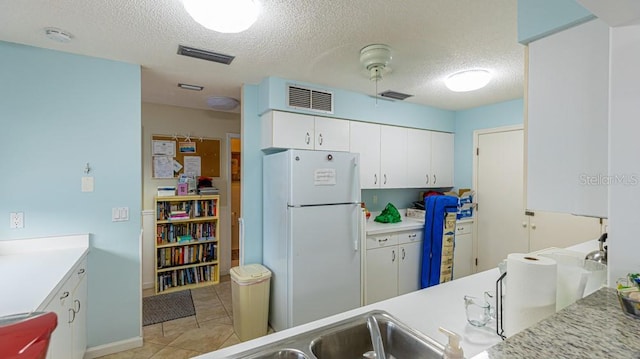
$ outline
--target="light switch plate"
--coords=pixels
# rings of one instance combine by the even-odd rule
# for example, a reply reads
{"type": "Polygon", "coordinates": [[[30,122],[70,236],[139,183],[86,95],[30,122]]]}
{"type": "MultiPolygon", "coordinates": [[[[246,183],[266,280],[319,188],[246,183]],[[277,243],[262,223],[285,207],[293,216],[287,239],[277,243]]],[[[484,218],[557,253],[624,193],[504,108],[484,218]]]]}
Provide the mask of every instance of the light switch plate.
{"type": "Polygon", "coordinates": [[[90,176],[83,176],[81,182],[81,191],[84,192],[93,192],[94,190],[94,177],[90,176]]]}

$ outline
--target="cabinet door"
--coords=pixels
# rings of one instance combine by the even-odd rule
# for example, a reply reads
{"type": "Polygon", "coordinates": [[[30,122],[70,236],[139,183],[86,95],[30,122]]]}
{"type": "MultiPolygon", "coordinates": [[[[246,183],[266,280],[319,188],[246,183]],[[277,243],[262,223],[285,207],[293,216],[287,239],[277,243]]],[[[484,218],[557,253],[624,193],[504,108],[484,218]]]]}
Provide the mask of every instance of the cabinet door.
{"type": "Polygon", "coordinates": [[[431,178],[431,139],[432,135],[431,131],[412,129],[408,129],[407,144],[407,187],[420,188],[429,187],[431,178]]]}
{"type": "Polygon", "coordinates": [[[73,292],[73,302],[71,304],[73,311],[71,314],[72,318],[71,327],[72,325],[72,359],[83,359],[86,349],[87,338],[86,331],[87,326],[86,323],[87,301],[87,278],[83,268],[80,268],[83,272],[78,274],[82,276],[77,286],[73,292]]]}
{"type": "Polygon", "coordinates": [[[73,301],[71,284],[68,279],[60,290],[43,311],[56,313],[58,322],[57,326],[51,335],[47,358],[50,359],[69,359],[72,350],[70,345],[72,338],[72,328],[69,322],[71,318],[71,305],[73,301]]]}
{"type": "Polygon", "coordinates": [[[421,261],[422,255],[421,251],[422,247],[422,241],[417,241],[417,242],[401,244],[398,248],[399,254],[398,281],[398,295],[400,295],[415,291],[420,289],[421,265],[421,261]]]}
{"type": "Polygon", "coordinates": [[[350,138],[349,133],[349,121],[345,120],[319,117],[315,117],[315,149],[318,150],[341,151],[349,152],[349,142],[350,138]]]}
{"type": "Polygon", "coordinates": [[[381,126],[380,131],[380,171],[382,176],[380,184],[381,188],[401,188],[406,187],[407,181],[407,135],[408,131],[406,128],[391,126],[381,126]]]}
{"type": "Polygon", "coordinates": [[[430,187],[449,187],[453,186],[454,152],[454,135],[450,133],[432,132],[431,168],[432,176],[430,187]]]}
{"type": "Polygon", "coordinates": [[[380,188],[380,125],[362,122],[350,121],[350,152],[356,153],[360,153],[360,180],[362,189],[380,188]]]}
{"type": "Polygon", "coordinates": [[[282,148],[305,149],[314,149],[314,117],[309,115],[275,111],[273,111],[264,115],[262,119],[263,123],[263,148],[282,148]]]}
{"type": "Polygon", "coordinates": [[[607,217],[607,201],[609,98],[609,27],[598,18],[588,22],[532,42],[529,46],[527,125],[527,209],[607,217]]]}
{"type": "Polygon", "coordinates": [[[457,224],[456,230],[454,250],[453,273],[453,279],[456,279],[467,276],[473,273],[474,260],[472,248],[473,248],[473,238],[472,229],[473,225],[470,221],[469,223],[457,224]]]}
{"type": "Polygon", "coordinates": [[[366,279],[365,304],[369,304],[397,296],[398,261],[399,259],[397,246],[390,246],[381,248],[366,250],[366,279]]]}

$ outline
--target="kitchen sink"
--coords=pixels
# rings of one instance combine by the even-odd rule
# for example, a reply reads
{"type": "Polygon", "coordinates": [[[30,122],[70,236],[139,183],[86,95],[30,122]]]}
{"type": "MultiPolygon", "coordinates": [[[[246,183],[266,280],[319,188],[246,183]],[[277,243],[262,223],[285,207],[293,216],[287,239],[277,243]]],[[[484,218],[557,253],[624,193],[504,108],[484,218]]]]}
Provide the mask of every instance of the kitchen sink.
{"type": "Polygon", "coordinates": [[[377,310],[365,313],[322,327],[234,355],[230,359],[242,358],[253,359],[328,359],[375,358],[372,340],[372,335],[367,325],[367,321],[372,316],[377,325],[387,359],[422,359],[441,358],[444,350],[443,345],[419,332],[405,325],[386,312],[377,310]]]}

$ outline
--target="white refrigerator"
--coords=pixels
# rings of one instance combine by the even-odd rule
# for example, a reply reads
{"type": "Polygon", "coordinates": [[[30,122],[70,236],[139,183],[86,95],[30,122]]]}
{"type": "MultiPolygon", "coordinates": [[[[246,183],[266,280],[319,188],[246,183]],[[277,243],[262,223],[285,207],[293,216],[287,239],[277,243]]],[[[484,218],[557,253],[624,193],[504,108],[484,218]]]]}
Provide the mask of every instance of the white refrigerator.
{"type": "Polygon", "coordinates": [[[359,155],[354,153],[299,150],[289,150],[264,156],[263,183],[263,264],[272,271],[269,323],[277,331],[359,307],[361,303],[361,289],[360,206],[359,155]]]}

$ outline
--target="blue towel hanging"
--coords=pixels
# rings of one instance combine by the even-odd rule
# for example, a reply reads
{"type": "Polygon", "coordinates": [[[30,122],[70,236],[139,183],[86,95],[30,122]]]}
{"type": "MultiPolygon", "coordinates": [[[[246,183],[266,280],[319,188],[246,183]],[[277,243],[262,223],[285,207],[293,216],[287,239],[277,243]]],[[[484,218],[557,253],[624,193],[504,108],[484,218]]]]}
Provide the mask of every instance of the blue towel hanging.
{"type": "Polygon", "coordinates": [[[425,198],[425,216],[421,273],[421,288],[429,287],[440,283],[440,274],[442,251],[442,245],[445,215],[449,212],[457,213],[458,201],[457,197],[441,195],[429,196],[425,198]]]}

